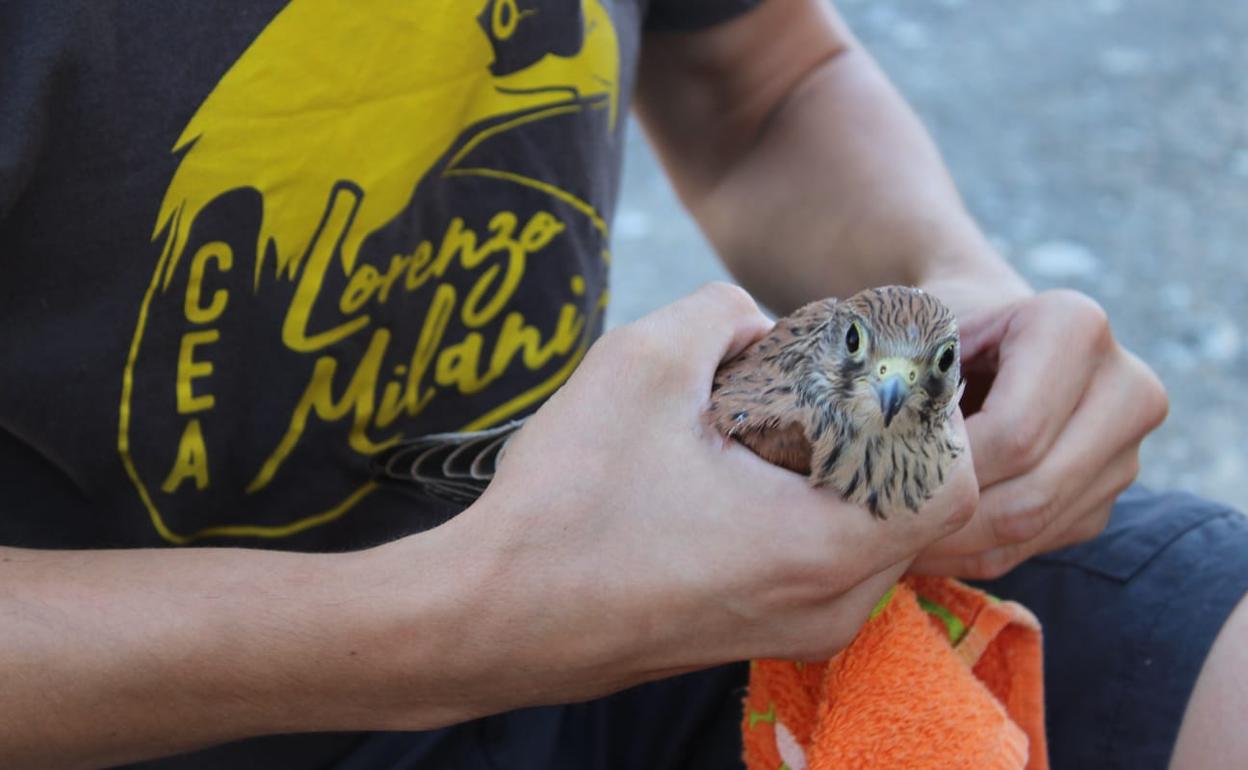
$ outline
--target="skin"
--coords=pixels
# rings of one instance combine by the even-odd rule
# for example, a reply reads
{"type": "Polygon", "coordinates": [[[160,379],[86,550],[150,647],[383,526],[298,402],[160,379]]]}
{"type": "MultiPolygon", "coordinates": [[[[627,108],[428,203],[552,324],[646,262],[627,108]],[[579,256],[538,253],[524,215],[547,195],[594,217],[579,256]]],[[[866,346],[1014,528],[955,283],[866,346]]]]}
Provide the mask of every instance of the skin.
{"type": "MultiPolygon", "coordinates": [[[[717,368],[705,418],[721,434],[737,439],[769,462],[807,476],[812,486],[827,487],[880,518],[897,511],[917,512],[944,480],[963,445],[953,435],[949,419],[961,395],[957,327],[951,311],[931,295],[909,287],[871,287],[845,300],[830,298],[814,302],[777,321],[768,333],[717,368]],[[846,339],[852,330],[852,351],[846,339]]],[[[406,440],[374,458],[378,475],[429,497],[466,506],[478,500],[493,479],[509,443],[526,422],[522,419],[486,430],[425,435],[406,440]]]]}
{"type": "Polygon", "coordinates": [[[1215,770],[1248,766],[1248,733],[1243,728],[1243,715],[1248,713],[1248,688],[1244,687],[1244,671],[1248,671],[1248,598],[1244,598],[1238,605],[1216,639],[1199,677],[1177,740],[1171,764],[1175,770],[1215,770]]]}
{"type": "Polygon", "coordinates": [[[496,482],[479,502],[443,527],[354,555],[321,555],[209,549],[59,553],[0,548],[0,766],[91,767],[156,756],[243,736],[299,730],[433,727],[527,704],[593,697],[642,680],[723,661],[756,657],[825,658],[849,640],[880,594],[915,560],[925,570],[980,577],[1099,530],[1113,494],[1135,475],[1139,442],[1165,416],[1165,396],[1155,378],[1116,342],[1096,304],[1072,293],[1034,294],[991,250],[966,213],[930,141],[904,104],[835,16],[817,0],[770,0],[757,11],[701,34],[648,36],[639,73],[638,110],[686,202],[735,273],[765,302],[781,312],[821,297],[889,283],[921,285],[953,307],[964,335],[964,366],[997,373],[979,413],[955,425],[971,451],[920,515],[877,520],[713,433],[699,419],[717,365],[766,331],[768,324],[742,292],[717,285],[606,336],[518,439],[496,482]],[[1069,378],[1055,394],[1047,375],[1060,368],[1069,378]]]}
{"type": "Polygon", "coordinates": [[[982,578],[999,576],[1031,555],[1092,537],[1104,527],[1114,497],[1137,476],[1140,442],[1165,418],[1166,393],[1150,370],[1115,340],[1103,310],[1086,296],[1070,291],[1036,293],[994,252],[966,211],[936,151],[920,124],[832,9],[817,0],[771,0],[749,16],[702,35],[668,35],[651,44],[642,63],[639,111],[680,192],[736,275],[763,301],[781,313],[824,295],[846,296],[868,285],[916,284],[941,298],[956,313],[962,337],[963,369],[972,394],[988,394],[967,424],[983,499],[969,527],[921,554],[916,567],[925,572],[982,578]],[[720,141],[697,141],[720,123],[733,127],[720,141]],[[741,59],[758,62],[743,72],[741,59]]]}
{"type": "Polygon", "coordinates": [[[528,422],[483,498],[443,527],[366,551],[345,555],[290,554],[220,549],[90,552],[0,551],[0,767],[97,767],[251,735],[290,731],[430,728],[527,705],[586,699],[660,676],[751,657],[826,658],[849,641],[876,602],[922,548],[965,523],[978,496],[969,458],[954,467],[951,480],[921,514],[882,522],[714,432],[702,418],[714,370],[771,326],[742,289],[716,284],[599,340],[576,373],[528,422]]]}
{"type": "MultiPolygon", "coordinates": [[[[1036,293],[997,255],[971,219],[921,125],[831,7],[815,0],[771,0],[749,16],[704,34],[665,36],[649,41],[641,69],[640,115],[686,205],[693,211],[735,275],[763,301],[781,313],[824,295],[846,296],[865,286],[895,283],[920,286],[943,299],[958,316],[969,397],[963,401],[982,500],[967,527],[923,550],[913,568],[921,573],[995,579],[1032,556],[1092,538],[1105,527],[1113,502],[1138,474],[1140,442],[1165,419],[1169,401],[1156,375],[1116,341],[1105,313],[1091,298],[1069,290],[1036,293]]],[[[1223,767],[1211,757],[1243,755],[1243,732],[1226,717],[1231,692],[1248,692],[1248,666],[1226,647],[1248,649],[1248,605],[1240,603],[1202,670],[1181,731],[1175,767],[1223,767]]]]}

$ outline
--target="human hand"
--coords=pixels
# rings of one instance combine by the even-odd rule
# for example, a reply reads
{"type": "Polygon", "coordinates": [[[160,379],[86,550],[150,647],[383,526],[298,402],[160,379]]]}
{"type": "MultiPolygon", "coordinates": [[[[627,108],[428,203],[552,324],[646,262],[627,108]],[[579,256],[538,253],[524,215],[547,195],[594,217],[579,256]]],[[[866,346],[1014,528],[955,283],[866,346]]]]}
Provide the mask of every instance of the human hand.
{"type": "Polygon", "coordinates": [[[920,513],[876,520],[864,509],[841,502],[834,493],[812,489],[804,477],[769,464],[708,427],[703,416],[716,366],[768,330],[770,323],[742,290],[717,284],[607,335],[595,345],[570,380],[531,418],[510,445],[494,481],[479,502],[433,533],[463,558],[457,578],[475,583],[471,628],[455,655],[491,663],[476,672],[481,701],[493,709],[590,697],[670,673],[751,657],[825,658],[849,642],[880,596],[898,579],[918,550],[956,529],[973,510],[976,491],[969,460],[960,460],[948,483],[920,513]]]}
{"type": "Polygon", "coordinates": [[[972,277],[934,281],[924,288],[945,300],[959,317],[967,395],[962,402],[981,491],[979,507],[968,526],[924,551],[914,564],[915,571],[982,579],[998,577],[1033,555],[1091,539],[1104,528],[1116,498],[1137,476],[1142,439],[1163,421],[1169,407],[1164,388],[1148,367],[1116,341],[1103,309],[1087,296],[1067,289],[1034,294],[1014,275],[995,281],[972,277]]]}

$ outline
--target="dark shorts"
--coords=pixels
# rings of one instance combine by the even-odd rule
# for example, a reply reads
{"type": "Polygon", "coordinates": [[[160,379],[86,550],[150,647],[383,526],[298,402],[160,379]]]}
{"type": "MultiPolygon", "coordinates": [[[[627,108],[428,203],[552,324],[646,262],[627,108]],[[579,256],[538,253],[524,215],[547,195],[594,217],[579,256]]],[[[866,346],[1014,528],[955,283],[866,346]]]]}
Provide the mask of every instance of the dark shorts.
{"type": "Polygon", "coordinates": [[[1167,768],[1182,717],[1203,663],[1223,623],[1248,590],[1248,517],[1221,505],[1182,493],[1157,494],[1135,487],[1121,497],[1104,534],[1087,543],[1040,557],[983,588],[997,595],[1021,601],[1037,615],[1044,629],[1046,714],[1051,764],[1055,770],[1094,768],[1099,770],[1167,768]]]}
{"type": "MultiPolygon", "coordinates": [[[[1248,516],[1186,494],[1156,494],[1133,488],[1120,499],[1105,533],[1092,542],[1035,559],[984,588],[996,595],[1021,601],[1034,611],[1044,626],[1048,731],[1051,763],[1056,770],[1166,769],[1188,699],[1204,660],[1225,619],[1248,590],[1248,516]]],[[[336,770],[366,770],[407,768],[633,770],[740,768],[739,718],[746,668],[738,665],[647,685],[587,704],[525,710],[431,733],[369,735],[336,770]]]]}

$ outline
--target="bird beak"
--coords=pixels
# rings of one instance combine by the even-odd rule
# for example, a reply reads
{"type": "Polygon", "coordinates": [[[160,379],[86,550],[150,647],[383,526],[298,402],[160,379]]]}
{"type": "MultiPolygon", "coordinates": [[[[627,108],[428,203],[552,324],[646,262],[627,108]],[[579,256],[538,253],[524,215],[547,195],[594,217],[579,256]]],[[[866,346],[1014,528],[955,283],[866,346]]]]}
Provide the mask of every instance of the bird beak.
{"type": "Polygon", "coordinates": [[[893,374],[878,382],[874,386],[880,401],[880,405],[885,427],[889,426],[892,420],[900,410],[909,393],[909,388],[900,374],[893,374]]]}

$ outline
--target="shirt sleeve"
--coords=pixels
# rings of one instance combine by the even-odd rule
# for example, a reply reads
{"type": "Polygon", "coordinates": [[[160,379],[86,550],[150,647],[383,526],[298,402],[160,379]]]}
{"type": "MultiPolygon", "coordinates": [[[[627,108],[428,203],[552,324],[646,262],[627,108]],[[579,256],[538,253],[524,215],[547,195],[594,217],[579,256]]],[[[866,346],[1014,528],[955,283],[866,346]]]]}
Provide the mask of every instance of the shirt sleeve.
{"type": "Polygon", "coordinates": [[[647,12],[645,25],[647,30],[691,31],[711,26],[735,17],[760,5],[765,0],[651,0],[647,12]]]}

